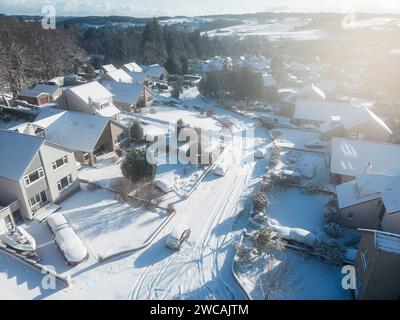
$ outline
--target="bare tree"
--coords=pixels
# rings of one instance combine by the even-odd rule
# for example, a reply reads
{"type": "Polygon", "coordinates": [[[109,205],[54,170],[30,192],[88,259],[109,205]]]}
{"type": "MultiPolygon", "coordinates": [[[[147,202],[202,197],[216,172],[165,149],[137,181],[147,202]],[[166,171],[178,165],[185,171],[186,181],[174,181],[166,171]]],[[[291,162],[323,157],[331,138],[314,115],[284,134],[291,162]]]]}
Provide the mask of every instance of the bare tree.
{"type": "Polygon", "coordinates": [[[128,179],[124,178],[120,178],[114,183],[113,188],[118,195],[120,199],[126,201],[129,199],[129,195],[131,192],[133,187],[133,183],[128,179]]]}
{"type": "Polygon", "coordinates": [[[287,296],[291,293],[297,292],[303,289],[301,285],[304,277],[296,276],[293,274],[294,266],[293,262],[287,257],[282,254],[278,240],[277,246],[273,245],[270,245],[265,256],[265,262],[264,273],[259,277],[258,286],[265,300],[268,300],[274,297],[283,297],[287,296]],[[281,258],[280,261],[276,258],[281,258]]]}

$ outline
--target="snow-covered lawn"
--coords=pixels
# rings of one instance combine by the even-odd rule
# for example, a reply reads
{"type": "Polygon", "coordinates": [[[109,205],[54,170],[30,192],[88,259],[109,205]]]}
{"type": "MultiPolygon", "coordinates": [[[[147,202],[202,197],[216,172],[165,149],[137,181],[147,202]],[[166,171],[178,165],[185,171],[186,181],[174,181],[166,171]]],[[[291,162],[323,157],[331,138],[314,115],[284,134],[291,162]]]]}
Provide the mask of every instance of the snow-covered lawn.
{"type": "Polygon", "coordinates": [[[110,189],[114,189],[115,184],[119,179],[123,177],[120,167],[122,165],[118,162],[115,162],[116,155],[112,152],[98,157],[97,156],[96,167],[88,166],[83,166],[79,171],[79,178],[89,182],[94,183],[104,188],[110,189]]]}
{"type": "MultiPolygon", "coordinates": [[[[278,254],[274,256],[276,264],[286,261],[290,263],[292,267],[286,283],[286,285],[291,283],[296,280],[299,281],[297,285],[291,288],[287,288],[286,292],[282,295],[269,297],[270,299],[307,300],[344,300],[351,299],[350,292],[342,288],[341,283],[343,276],[340,269],[323,263],[314,257],[301,255],[287,249],[285,249],[278,254]]],[[[248,263],[242,263],[236,264],[236,270],[241,282],[254,299],[264,300],[265,298],[262,294],[259,285],[259,275],[265,271],[265,262],[262,257],[248,263]]]]}
{"type": "MultiPolygon", "coordinates": [[[[270,131],[275,139],[275,143],[282,146],[289,148],[304,149],[309,149],[306,145],[310,143],[318,141],[318,142],[322,143],[319,132],[308,131],[304,130],[285,128],[275,128],[270,131]]],[[[326,148],[315,149],[317,150],[324,151],[326,148]]]]}
{"type": "Polygon", "coordinates": [[[294,188],[290,188],[288,189],[278,190],[267,195],[271,205],[266,209],[266,213],[280,225],[295,228],[301,228],[312,232],[318,235],[325,236],[324,227],[324,209],[329,199],[329,196],[317,194],[309,195],[303,193],[300,189],[294,188]]]}
{"type": "Polygon", "coordinates": [[[63,213],[80,238],[84,241],[97,256],[105,257],[121,251],[133,249],[139,247],[148,241],[168,216],[164,210],[156,209],[145,209],[138,205],[132,203],[117,201],[114,194],[103,189],[91,190],[84,186],[81,191],[62,203],[62,207],[59,212],[63,213]]]}

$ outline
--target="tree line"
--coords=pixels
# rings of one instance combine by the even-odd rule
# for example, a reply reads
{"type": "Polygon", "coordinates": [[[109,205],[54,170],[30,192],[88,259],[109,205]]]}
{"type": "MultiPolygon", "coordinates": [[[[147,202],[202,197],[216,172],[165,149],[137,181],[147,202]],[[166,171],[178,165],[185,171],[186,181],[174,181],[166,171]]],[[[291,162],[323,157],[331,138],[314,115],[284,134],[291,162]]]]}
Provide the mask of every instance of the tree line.
{"type": "Polygon", "coordinates": [[[71,73],[76,72],[79,67],[83,65],[86,57],[85,53],[78,45],[75,36],[63,29],[57,30],[43,30],[39,22],[22,22],[13,20],[6,17],[0,17],[0,82],[7,87],[16,96],[22,90],[31,84],[36,82],[47,81],[53,77],[67,73],[71,73]]]}
{"type": "Polygon", "coordinates": [[[227,97],[237,99],[251,99],[253,100],[262,98],[265,93],[262,76],[261,73],[242,67],[241,67],[231,69],[225,68],[221,70],[207,73],[201,80],[199,88],[201,94],[207,97],[217,98],[222,98],[227,97]]]}

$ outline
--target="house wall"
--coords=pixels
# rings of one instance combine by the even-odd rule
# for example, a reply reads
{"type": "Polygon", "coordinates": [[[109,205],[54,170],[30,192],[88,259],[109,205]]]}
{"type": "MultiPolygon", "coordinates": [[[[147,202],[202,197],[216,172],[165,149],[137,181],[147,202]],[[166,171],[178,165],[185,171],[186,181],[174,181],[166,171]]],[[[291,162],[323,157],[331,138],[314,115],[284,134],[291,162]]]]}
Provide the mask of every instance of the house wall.
{"type": "Polygon", "coordinates": [[[15,228],[15,222],[10,207],[1,208],[0,206],[0,235],[8,232],[7,223],[6,219],[10,221],[13,225],[15,228]]]}
{"type": "Polygon", "coordinates": [[[339,223],[345,226],[352,228],[377,229],[379,229],[380,224],[380,220],[379,216],[383,207],[382,200],[378,199],[373,200],[350,207],[339,210],[339,223]],[[349,214],[353,213],[353,219],[349,218],[349,214]]]}
{"type": "Polygon", "coordinates": [[[125,147],[129,142],[127,138],[126,141],[122,141],[119,143],[117,143],[117,139],[119,135],[123,133],[124,131],[127,132],[127,137],[128,135],[127,129],[123,128],[124,127],[119,126],[112,122],[111,121],[109,125],[110,127],[111,135],[113,143],[113,151],[120,147],[125,147]]]}
{"type": "Polygon", "coordinates": [[[381,225],[382,232],[383,231],[398,234],[400,234],[400,212],[396,213],[390,214],[385,213],[382,220],[381,225]]]}
{"type": "Polygon", "coordinates": [[[348,182],[356,179],[354,178],[356,177],[352,176],[342,175],[340,174],[331,173],[330,178],[332,184],[336,185],[348,182]]]}
{"type": "Polygon", "coordinates": [[[131,112],[135,105],[134,103],[129,103],[117,101],[116,102],[115,98],[113,102],[116,107],[122,111],[129,112],[131,112]]]}
{"type": "Polygon", "coordinates": [[[21,215],[25,218],[30,218],[31,212],[29,206],[27,202],[27,198],[25,193],[24,188],[20,181],[15,181],[4,179],[0,177],[0,201],[4,203],[11,203],[15,201],[19,200],[20,209],[21,211],[21,215]]]}
{"type": "Polygon", "coordinates": [[[73,151],[63,147],[59,146],[56,147],[50,144],[44,143],[41,149],[40,153],[45,170],[46,175],[48,183],[50,194],[49,200],[55,202],[69,194],[80,187],[78,176],[77,168],[73,151]],[[65,189],[60,192],[58,189],[57,182],[68,175],[71,174],[73,183],[65,189]],[[64,156],[67,155],[68,159],[68,164],[64,165],[64,166],[54,170],[52,166],[52,162],[64,156]]]}
{"type": "Polygon", "coordinates": [[[370,232],[363,232],[363,235],[359,245],[359,249],[357,253],[354,266],[355,266],[357,276],[361,285],[357,299],[400,299],[400,273],[398,272],[400,269],[400,255],[392,254],[375,250],[374,233],[370,232]],[[361,252],[365,249],[367,253],[368,261],[366,270],[364,270],[361,260],[361,252]]]}
{"type": "Polygon", "coordinates": [[[67,90],[59,97],[58,102],[59,105],[62,109],[72,111],[82,112],[92,114],[92,110],[90,108],[89,104],[88,104],[77,96],[72,92],[68,90],[67,90]]]}

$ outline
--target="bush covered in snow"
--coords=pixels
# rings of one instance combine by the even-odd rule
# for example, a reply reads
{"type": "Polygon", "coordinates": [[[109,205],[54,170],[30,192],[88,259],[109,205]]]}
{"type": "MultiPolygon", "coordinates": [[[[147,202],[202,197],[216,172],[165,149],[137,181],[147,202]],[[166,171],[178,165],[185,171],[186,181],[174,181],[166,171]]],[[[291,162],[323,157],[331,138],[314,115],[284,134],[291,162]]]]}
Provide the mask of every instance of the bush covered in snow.
{"type": "Polygon", "coordinates": [[[345,256],[345,247],[337,241],[333,240],[326,241],[322,240],[316,240],[314,247],[314,253],[321,259],[325,260],[330,264],[338,267],[342,266],[345,256]]]}
{"type": "Polygon", "coordinates": [[[268,204],[268,200],[267,197],[266,192],[265,192],[261,190],[253,197],[252,203],[253,201],[253,208],[255,213],[261,212],[264,211],[268,204]]]}
{"type": "Polygon", "coordinates": [[[342,231],[341,226],[336,223],[329,223],[324,225],[326,226],[324,227],[326,234],[332,238],[337,239],[342,236],[342,231]]]}
{"type": "Polygon", "coordinates": [[[324,215],[325,219],[325,223],[327,224],[336,223],[338,222],[338,212],[334,210],[334,209],[330,207],[326,207],[325,209],[325,213],[324,215]]]}
{"type": "Polygon", "coordinates": [[[272,233],[271,229],[264,227],[262,227],[254,234],[253,239],[254,245],[258,248],[264,248],[268,246],[271,242],[272,233]]]}

